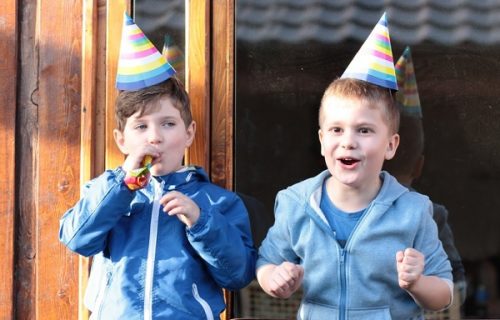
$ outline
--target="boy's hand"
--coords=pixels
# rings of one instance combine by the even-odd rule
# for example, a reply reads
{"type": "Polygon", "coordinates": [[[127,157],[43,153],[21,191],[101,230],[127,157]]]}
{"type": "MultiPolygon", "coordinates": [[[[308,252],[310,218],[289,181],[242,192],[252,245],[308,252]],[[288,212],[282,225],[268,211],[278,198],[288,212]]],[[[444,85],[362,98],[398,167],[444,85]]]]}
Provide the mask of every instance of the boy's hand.
{"type": "Polygon", "coordinates": [[[418,281],[422,274],[424,269],[425,259],[423,254],[416,250],[412,248],[408,248],[403,251],[397,251],[396,256],[397,267],[399,286],[404,289],[410,290],[414,283],[418,281]]]}
{"type": "Polygon", "coordinates": [[[302,266],[286,261],[281,264],[277,266],[272,270],[268,279],[268,285],[269,293],[274,296],[280,298],[287,298],[291,296],[301,285],[303,280],[304,270],[302,266]]]}
{"type": "Polygon", "coordinates": [[[127,172],[144,167],[143,161],[146,155],[152,156],[153,160],[152,164],[154,165],[155,159],[159,157],[159,153],[155,147],[147,144],[144,148],[139,148],[128,154],[123,164],[122,165],[122,169],[127,172]]]}
{"type": "Polygon", "coordinates": [[[176,215],[178,219],[189,227],[191,227],[198,221],[200,214],[200,209],[192,199],[185,195],[177,191],[170,191],[163,196],[159,201],[162,206],[163,204],[163,211],[171,216],[176,215]]]}

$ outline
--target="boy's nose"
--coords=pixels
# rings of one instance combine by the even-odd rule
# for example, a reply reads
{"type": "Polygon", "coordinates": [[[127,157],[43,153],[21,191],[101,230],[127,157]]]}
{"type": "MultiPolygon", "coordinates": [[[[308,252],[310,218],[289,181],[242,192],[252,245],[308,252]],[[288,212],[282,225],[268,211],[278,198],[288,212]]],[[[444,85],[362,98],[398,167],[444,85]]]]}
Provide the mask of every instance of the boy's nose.
{"type": "Polygon", "coordinates": [[[157,144],[162,142],[162,137],[158,128],[151,128],[151,129],[148,136],[149,143],[153,144],[157,144]]]}
{"type": "Polygon", "coordinates": [[[356,143],[354,138],[352,134],[347,133],[345,134],[344,134],[341,144],[342,148],[350,150],[350,149],[354,149],[356,147],[356,143]]]}

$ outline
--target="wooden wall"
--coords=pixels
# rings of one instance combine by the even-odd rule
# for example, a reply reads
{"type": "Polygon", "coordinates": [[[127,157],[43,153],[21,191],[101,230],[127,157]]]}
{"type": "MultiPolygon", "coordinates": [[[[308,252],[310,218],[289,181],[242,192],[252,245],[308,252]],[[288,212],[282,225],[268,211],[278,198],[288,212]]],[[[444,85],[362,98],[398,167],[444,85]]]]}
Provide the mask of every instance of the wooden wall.
{"type": "MultiPolygon", "coordinates": [[[[2,270],[0,274],[0,319],[88,319],[88,314],[81,303],[88,275],[90,262],[70,252],[58,240],[59,218],[79,197],[81,184],[107,168],[117,166],[123,158],[114,145],[111,133],[114,126],[113,107],[116,94],[114,83],[123,11],[130,11],[130,0],[79,0],[75,1],[29,0],[2,0],[0,4],[0,174],[0,234],[2,270]]],[[[188,16],[189,26],[186,84],[193,103],[193,113],[198,125],[196,140],[187,155],[188,162],[205,166],[215,182],[224,187],[232,188],[232,142],[234,1],[202,1],[190,1],[188,16]]]]}
{"type": "Polygon", "coordinates": [[[17,68],[16,64],[18,51],[17,44],[18,29],[16,21],[17,11],[17,2],[13,0],[0,1],[0,17],[2,17],[0,25],[0,50],[1,54],[0,63],[0,136],[0,174],[2,181],[0,185],[0,241],[1,245],[0,258],[2,262],[2,271],[0,275],[0,318],[5,319],[13,318],[13,304],[14,246],[14,231],[15,185],[15,149],[16,97],[17,68]]]}
{"type": "Polygon", "coordinates": [[[82,1],[21,1],[7,0],[0,3],[1,67],[0,142],[2,146],[0,156],[0,174],[3,179],[0,189],[1,258],[2,262],[0,301],[0,319],[71,319],[77,314],[78,298],[78,269],[77,258],[60,245],[58,239],[59,217],[78,198],[80,185],[79,169],[80,161],[80,133],[82,1]]]}

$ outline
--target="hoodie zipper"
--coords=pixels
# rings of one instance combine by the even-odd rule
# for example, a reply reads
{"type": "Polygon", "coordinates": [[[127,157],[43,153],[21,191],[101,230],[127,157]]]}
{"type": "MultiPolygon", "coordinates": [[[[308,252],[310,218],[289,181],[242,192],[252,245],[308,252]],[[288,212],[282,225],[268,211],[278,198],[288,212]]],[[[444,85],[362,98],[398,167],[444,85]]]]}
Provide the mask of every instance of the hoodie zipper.
{"type": "Polygon", "coordinates": [[[156,254],[157,240],[158,225],[160,204],[159,200],[162,194],[163,187],[164,183],[159,184],[153,178],[151,180],[154,186],[154,192],[153,205],[151,215],[151,219],[149,237],[145,279],[144,298],[144,319],[148,320],[152,319],[152,301],[153,299],[152,294],[153,290],[154,268],[155,258],[156,254]]]}
{"type": "Polygon", "coordinates": [[[340,248],[340,276],[341,292],[339,304],[339,320],[346,320],[346,308],[347,310],[346,304],[347,289],[346,268],[347,270],[346,262],[348,250],[347,252],[348,245],[350,248],[350,243],[353,236],[359,228],[359,227],[366,218],[366,217],[373,206],[373,201],[366,209],[366,210],[361,218],[355,226],[348,238],[345,244],[344,248],[340,248]]]}
{"type": "Polygon", "coordinates": [[[211,308],[210,307],[206,300],[203,299],[199,294],[198,289],[196,283],[193,283],[192,285],[192,289],[193,295],[195,299],[202,307],[208,320],[214,320],[214,319],[211,308]]]}
{"type": "Polygon", "coordinates": [[[343,320],[346,319],[346,266],[346,262],[345,264],[346,256],[346,251],[343,247],[340,252],[340,280],[341,292],[339,306],[339,320],[343,320]]]}

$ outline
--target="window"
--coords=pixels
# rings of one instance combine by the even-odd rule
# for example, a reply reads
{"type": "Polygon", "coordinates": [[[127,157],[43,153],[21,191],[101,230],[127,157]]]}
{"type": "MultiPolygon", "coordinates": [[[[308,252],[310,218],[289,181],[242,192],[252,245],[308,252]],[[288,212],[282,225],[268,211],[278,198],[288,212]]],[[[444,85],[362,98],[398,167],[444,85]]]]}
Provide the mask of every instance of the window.
{"type": "MultiPolygon", "coordinates": [[[[460,1],[430,1],[420,4],[410,4],[404,1],[377,2],[363,1],[265,1],[239,0],[236,5],[235,130],[235,190],[259,200],[265,206],[265,217],[257,217],[253,225],[260,240],[272,221],[274,198],[278,190],[325,170],[317,135],[317,112],[323,91],[332,80],[341,75],[383,12],[387,12],[394,60],[398,59],[407,45],[411,47],[422,108],[425,139],[425,163],[421,178],[414,183],[415,188],[448,208],[448,219],[465,266],[469,291],[462,311],[465,316],[500,316],[499,276],[500,268],[500,216],[497,211],[500,206],[500,141],[498,137],[498,124],[500,117],[500,77],[500,26],[498,18],[500,7],[492,2],[460,1]]],[[[261,316],[270,316],[253,310],[261,316]]]]}

